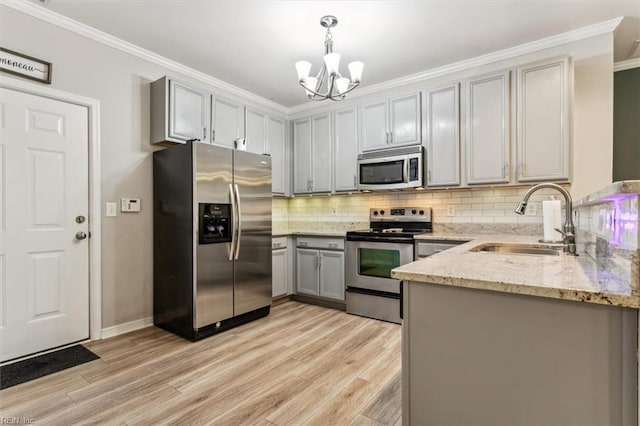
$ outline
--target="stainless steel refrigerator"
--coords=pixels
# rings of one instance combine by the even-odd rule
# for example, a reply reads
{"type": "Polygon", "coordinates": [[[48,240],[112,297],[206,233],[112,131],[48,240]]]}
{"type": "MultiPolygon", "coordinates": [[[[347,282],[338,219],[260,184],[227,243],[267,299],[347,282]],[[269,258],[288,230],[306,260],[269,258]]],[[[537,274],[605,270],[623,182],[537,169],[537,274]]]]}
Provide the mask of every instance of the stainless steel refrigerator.
{"type": "Polygon", "coordinates": [[[269,314],[271,302],[271,158],[267,156],[196,142],[189,143],[154,152],[154,325],[189,339],[196,340],[269,314]]]}

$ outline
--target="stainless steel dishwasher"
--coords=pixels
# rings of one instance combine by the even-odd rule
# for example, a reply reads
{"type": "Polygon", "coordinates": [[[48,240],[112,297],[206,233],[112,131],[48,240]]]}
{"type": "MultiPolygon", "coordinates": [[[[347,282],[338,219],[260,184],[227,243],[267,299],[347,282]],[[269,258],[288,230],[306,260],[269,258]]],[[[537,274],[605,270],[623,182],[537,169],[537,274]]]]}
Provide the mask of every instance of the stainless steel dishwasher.
{"type": "Polygon", "coordinates": [[[455,240],[433,239],[421,239],[415,240],[414,253],[414,260],[416,260],[427,257],[431,256],[464,243],[468,242],[468,240],[455,240]]]}

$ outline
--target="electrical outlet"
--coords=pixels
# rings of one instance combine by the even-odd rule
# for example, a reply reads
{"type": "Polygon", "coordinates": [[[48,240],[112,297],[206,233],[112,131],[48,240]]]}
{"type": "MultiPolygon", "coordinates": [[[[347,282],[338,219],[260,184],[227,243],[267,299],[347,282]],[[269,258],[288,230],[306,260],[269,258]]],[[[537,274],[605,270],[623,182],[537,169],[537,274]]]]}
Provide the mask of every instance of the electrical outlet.
{"type": "Polygon", "coordinates": [[[448,205],[446,209],[446,215],[449,216],[455,216],[455,206],[451,205],[448,205]]]}
{"type": "Polygon", "coordinates": [[[107,202],[106,205],[106,217],[116,217],[117,215],[117,203],[115,202],[107,202]]]}
{"type": "Polygon", "coordinates": [[[533,216],[537,215],[538,207],[537,203],[533,203],[528,205],[527,204],[526,215],[533,216]]]}

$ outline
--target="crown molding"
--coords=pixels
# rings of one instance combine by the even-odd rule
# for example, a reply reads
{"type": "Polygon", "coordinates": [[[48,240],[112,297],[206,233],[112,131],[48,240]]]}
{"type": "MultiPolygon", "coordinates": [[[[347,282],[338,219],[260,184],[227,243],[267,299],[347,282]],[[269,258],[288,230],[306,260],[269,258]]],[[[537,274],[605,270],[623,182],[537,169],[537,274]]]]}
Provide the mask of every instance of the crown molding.
{"type": "Polygon", "coordinates": [[[635,68],[639,68],[640,66],[640,57],[631,59],[621,61],[614,63],[614,72],[622,71],[635,68]]]}
{"type": "MultiPolygon", "coordinates": [[[[410,84],[477,67],[554,47],[615,31],[622,21],[623,17],[613,19],[556,35],[498,51],[435,68],[384,82],[360,88],[350,94],[349,99],[357,98],[385,90],[402,87],[410,84]]],[[[317,109],[317,103],[306,102],[289,108],[289,115],[317,109]]]]}
{"type": "Polygon", "coordinates": [[[226,82],[138,46],[55,12],[29,1],[19,0],[2,0],[0,4],[31,16],[40,20],[85,37],[105,45],[111,47],[192,78],[201,82],[226,91],[286,115],[289,113],[288,108],[284,106],[226,82]]]}

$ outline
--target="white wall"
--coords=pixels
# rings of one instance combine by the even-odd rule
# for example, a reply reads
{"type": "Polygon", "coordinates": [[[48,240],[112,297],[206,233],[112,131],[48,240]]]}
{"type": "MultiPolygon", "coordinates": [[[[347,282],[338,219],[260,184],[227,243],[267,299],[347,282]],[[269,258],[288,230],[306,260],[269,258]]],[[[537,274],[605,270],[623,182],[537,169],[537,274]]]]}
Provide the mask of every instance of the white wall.
{"type": "MultiPolygon", "coordinates": [[[[65,30],[4,6],[0,6],[0,46],[48,61],[53,64],[52,83],[53,88],[99,100],[101,108],[102,226],[102,282],[103,288],[102,327],[104,328],[152,316],[153,277],[152,272],[152,152],[159,148],[149,145],[149,83],[167,74],[175,76],[197,87],[203,84],[159,66],[65,30]],[[123,197],[141,198],[142,211],[138,214],[120,214],[115,218],[104,217],[104,202],[118,200],[123,197]]],[[[265,108],[243,99],[243,103],[265,110],[265,108]]],[[[215,92],[234,99],[233,95],[217,90],[215,92]]],[[[274,115],[283,117],[277,112],[266,110],[274,115]]]]}
{"type": "MultiPolygon", "coordinates": [[[[103,224],[103,328],[152,316],[152,153],[156,148],[149,145],[149,83],[168,73],[196,86],[204,86],[198,82],[162,67],[31,17],[8,7],[0,6],[0,46],[53,62],[53,88],[100,100],[101,106],[102,174],[102,201],[116,201],[122,197],[136,197],[142,199],[142,213],[121,215],[116,218],[102,218],[103,224]]],[[[574,182],[571,190],[577,198],[610,183],[612,156],[613,35],[606,34],[526,56],[525,61],[572,54],[575,62],[574,154],[574,182]]],[[[387,91],[382,96],[393,96],[437,86],[473,75],[513,66],[524,59],[512,59],[387,91]]],[[[339,106],[344,107],[381,96],[368,94],[364,97],[351,97],[339,106]]],[[[264,110],[260,105],[245,101],[249,105],[264,110]]],[[[212,89],[230,98],[234,96],[212,89]]],[[[276,116],[282,114],[266,110],[276,116]]]]}

